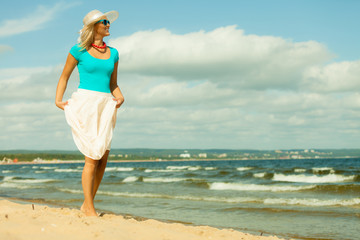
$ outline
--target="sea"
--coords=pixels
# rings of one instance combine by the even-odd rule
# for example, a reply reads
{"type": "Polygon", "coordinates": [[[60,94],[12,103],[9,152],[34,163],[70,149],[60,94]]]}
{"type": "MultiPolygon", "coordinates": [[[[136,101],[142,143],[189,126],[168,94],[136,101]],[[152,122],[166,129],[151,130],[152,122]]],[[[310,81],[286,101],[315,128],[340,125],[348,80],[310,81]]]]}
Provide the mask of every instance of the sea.
{"type": "MultiPolygon", "coordinates": [[[[105,174],[95,199],[95,204],[97,211],[111,212],[117,214],[156,219],[163,221],[176,222],[193,225],[206,225],[218,228],[229,228],[253,234],[266,236],[273,235],[287,239],[360,239],[360,159],[338,159],[255,160],[188,161],[121,162],[108,162],[105,174]]],[[[34,201],[56,206],[66,206],[72,208],[79,208],[83,201],[81,178],[84,163],[45,164],[28,164],[0,165],[0,197],[14,198],[20,200],[34,201]]]]}

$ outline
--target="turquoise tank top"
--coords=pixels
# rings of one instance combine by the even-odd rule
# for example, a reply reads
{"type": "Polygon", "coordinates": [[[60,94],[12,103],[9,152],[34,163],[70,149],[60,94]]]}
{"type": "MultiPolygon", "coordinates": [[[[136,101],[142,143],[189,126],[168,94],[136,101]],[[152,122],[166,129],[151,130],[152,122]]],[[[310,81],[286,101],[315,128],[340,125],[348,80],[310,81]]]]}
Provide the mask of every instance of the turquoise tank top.
{"type": "Polygon", "coordinates": [[[80,44],[77,44],[71,48],[70,53],[78,62],[77,65],[80,77],[80,83],[78,88],[83,89],[91,90],[100,92],[111,93],[110,88],[110,83],[111,75],[114,69],[114,65],[119,59],[118,51],[115,48],[109,47],[110,51],[110,59],[99,59],[92,56],[85,49],[81,50],[80,44]]]}

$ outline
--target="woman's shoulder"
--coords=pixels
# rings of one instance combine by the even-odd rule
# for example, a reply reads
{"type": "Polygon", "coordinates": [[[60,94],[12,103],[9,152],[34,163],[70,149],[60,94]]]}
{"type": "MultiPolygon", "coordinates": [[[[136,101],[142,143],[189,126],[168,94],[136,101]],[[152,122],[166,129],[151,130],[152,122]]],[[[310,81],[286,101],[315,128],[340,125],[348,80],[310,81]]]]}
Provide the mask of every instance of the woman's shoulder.
{"type": "Polygon", "coordinates": [[[117,62],[119,59],[119,54],[117,49],[110,46],[109,47],[111,54],[111,56],[113,56],[115,62],[117,62]]]}
{"type": "Polygon", "coordinates": [[[118,52],[119,51],[115,48],[110,46],[108,46],[110,50],[110,51],[114,52],[118,52]]]}
{"type": "Polygon", "coordinates": [[[72,47],[70,51],[75,51],[82,52],[86,51],[86,49],[81,47],[80,44],[81,43],[78,43],[73,46],[72,47]]]}
{"type": "Polygon", "coordinates": [[[80,58],[83,53],[86,52],[86,49],[85,49],[80,46],[80,44],[77,44],[73,46],[70,50],[70,53],[78,62],[80,58]]]}

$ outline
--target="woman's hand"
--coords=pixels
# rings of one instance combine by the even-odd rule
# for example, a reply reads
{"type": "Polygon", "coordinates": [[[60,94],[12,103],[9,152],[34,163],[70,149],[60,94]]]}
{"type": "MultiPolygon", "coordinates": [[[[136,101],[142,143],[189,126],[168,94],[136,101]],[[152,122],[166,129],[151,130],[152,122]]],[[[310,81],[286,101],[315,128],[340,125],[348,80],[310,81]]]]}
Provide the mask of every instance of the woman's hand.
{"type": "Polygon", "coordinates": [[[116,108],[118,108],[123,104],[124,100],[124,98],[113,98],[113,100],[117,102],[116,108]]]}
{"type": "Polygon", "coordinates": [[[64,108],[68,103],[68,101],[64,102],[57,102],[55,103],[57,107],[58,107],[63,110],[64,110],[64,108]]]}

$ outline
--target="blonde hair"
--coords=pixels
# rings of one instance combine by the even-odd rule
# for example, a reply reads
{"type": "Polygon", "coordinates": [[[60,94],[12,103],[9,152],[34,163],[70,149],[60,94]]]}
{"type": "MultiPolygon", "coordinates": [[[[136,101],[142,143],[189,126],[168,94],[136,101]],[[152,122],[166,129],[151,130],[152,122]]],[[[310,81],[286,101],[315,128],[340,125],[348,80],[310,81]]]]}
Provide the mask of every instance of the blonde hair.
{"type": "Polygon", "coordinates": [[[103,16],[96,19],[88,24],[83,26],[83,27],[80,31],[80,36],[78,40],[79,42],[80,50],[86,49],[90,48],[91,45],[94,41],[94,35],[95,37],[94,31],[94,27],[97,21],[102,19],[104,18],[103,16]]]}

